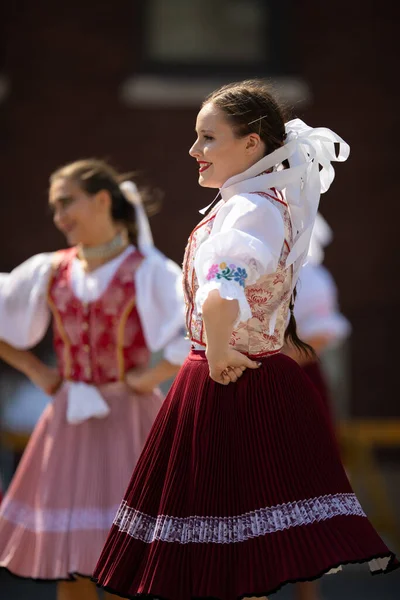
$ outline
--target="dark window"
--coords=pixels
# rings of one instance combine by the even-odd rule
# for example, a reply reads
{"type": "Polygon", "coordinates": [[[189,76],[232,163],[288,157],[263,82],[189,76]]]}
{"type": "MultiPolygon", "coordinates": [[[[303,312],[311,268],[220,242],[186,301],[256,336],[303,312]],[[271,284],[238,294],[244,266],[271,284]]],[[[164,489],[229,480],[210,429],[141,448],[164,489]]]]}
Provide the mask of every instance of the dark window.
{"type": "Polygon", "coordinates": [[[140,3],[139,18],[141,25],[139,49],[140,57],[138,68],[140,73],[190,77],[234,76],[243,77],[255,75],[264,76],[285,75],[293,72],[293,65],[289,65],[287,56],[290,1],[280,2],[273,0],[146,0],[140,3]]]}

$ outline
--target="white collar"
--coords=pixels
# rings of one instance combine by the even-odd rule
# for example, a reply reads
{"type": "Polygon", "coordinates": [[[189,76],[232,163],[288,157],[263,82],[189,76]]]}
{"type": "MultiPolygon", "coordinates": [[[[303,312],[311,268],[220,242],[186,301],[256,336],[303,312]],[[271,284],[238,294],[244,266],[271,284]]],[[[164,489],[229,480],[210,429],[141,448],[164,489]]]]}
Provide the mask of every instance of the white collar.
{"type": "MultiPolygon", "coordinates": [[[[287,146],[283,146],[270,154],[263,157],[245,171],[228,179],[218,191],[224,201],[228,201],[232,197],[237,194],[261,192],[266,192],[272,188],[283,190],[289,185],[299,183],[307,167],[306,163],[299,166],[288,169],[279,168],[281,164],[287,157],[287,146]]],[[[209,205],[199,211],[203,214],[215,202],[216,197],[209,205]]]]}

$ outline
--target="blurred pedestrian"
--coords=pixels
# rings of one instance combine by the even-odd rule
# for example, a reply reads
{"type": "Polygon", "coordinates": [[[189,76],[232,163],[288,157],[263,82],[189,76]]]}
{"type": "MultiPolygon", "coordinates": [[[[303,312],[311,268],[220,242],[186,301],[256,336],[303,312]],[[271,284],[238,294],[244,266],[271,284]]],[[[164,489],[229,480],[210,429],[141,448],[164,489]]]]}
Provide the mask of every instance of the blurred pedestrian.
{"type": "Polygon", "coordinates": [[[83,160],[61,167],[50,178],[49,204],[53,211],[55,224],[66,237],[70,249],[53,253],[36,255],[11,272],[0,276],[0,357],[24,372],[36,385],[54,396],[37,425],[0,509],[0,565],[18,576],[44,580],[58,580],[58,600],[97,599],[95,586],[89,579],[119,504],[145,440],[163,400],[158,385],[175,375],[189,350],[184,327],[184,311],[180,268],[155,248],[142,199],[134,183],[126,180],[108,164],[97,160],[83,160]],[[47,367],[23,349],[33,347],[45,334],[52,314],[53,319],[54,347],[58,360],[57,370],[47,367]],[[164,358],[153,367],[149,366],[150,354],[164,349],[164,358]]]}
{"type": "Polygon", "coordinates": [[[333,413],[329,388],[329,383],[321,361],[326,351],[338,346],[347,339],[351,331],[351,326],[349,322],[340,312],[338,301],[338,290],[335,282],[331,274],[323,264],[324,254],[324,248],[331,242],[333,235],[331,229],[323,217],[318,213],[313,231],[307,263],[301,268],[294,311],[299,337],[315,349],[315,356],[306,355],[293,346],[286,345],[285,352],[299,363],[318,389],[329,411],[333,413]]]}

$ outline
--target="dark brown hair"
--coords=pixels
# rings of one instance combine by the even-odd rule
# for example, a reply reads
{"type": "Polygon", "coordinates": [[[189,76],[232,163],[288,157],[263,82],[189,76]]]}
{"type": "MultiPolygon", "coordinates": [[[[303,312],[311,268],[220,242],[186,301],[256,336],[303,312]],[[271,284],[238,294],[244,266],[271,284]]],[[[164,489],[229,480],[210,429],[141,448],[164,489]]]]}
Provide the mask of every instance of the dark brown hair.
{"type": "Polygon", "coordinates": [[[205,99],[203,105],[211,103],[224,111],[232,125],[238,138],[253,133],[257,133],[265,145],[265,154],[269,154],[284,144],[285,136],[285,123],[287,119],[287,109],[276,100],[270,86],[262,80],[247,80],[226,85],[216,90],[205,99]]]}
{"type": "MultiPolygon", "coordinates": [[[[51,174],[50,179],[50,185],[56,180],[62,178],[74,181],[89,195],[94,195],[100,191],[105,190],[109,192],[111,199],[111,216],[114,221],[122,224],[126,227],[130,241],[136,245],[136,223],[135,208],[126,198],[120,188],[120,183],[132,178],[132,173],[123,174],[119,172],[105,161],[93,158],[80,160],[64,165],[51,174]]],[[[147,213],[151,215],[158,211],[159,203],[159,190],[152,192],[151,196],[146,192],[141,191],[142,201],[147,213]]]]}
{"type": "MultiPolygon", "coordinates": [[[[265,155],[269,154],[283,145],[286,137],[285,128],[285,123],[288,119],[289,110],[275,98],[271,87],[266,81],[254,79],[225,85],[210,94],[204,101],[202,106],[211,103],[223,111],[231,124],[237,137],[243,137],[252,133],[258,133],[265,146],[265,155]]],[[[297,334],[296,320],[293,311],[296,291],[295,289],[289,305],[290,313],[290,319],[285,332],[285,340],[304,354],[315,357],[315,353],[312,347],[301,340],[297,334]]],[[[286,160],[283,167],[288,167],[286,160]]]]}

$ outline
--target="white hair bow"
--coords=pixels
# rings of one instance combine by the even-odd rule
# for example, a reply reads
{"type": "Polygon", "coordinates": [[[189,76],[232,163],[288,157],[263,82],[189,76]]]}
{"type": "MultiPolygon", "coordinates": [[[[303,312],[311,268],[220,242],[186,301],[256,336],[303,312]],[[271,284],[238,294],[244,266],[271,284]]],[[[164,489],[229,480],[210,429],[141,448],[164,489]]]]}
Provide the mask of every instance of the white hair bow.
{"type": "Polygon", "coordinates": [[[286,189],[286,196],[290,206],[293,226],[293,245],[287,260],[287,266],[294,265],[294,284],[297,279],[299,270],[305,260],[310,244],[312,233],[318,210],[320,195],[328,190],[335,176],[335,172],[331,162],[335,161],[342,162],[348,158],[350,151],[349,145],[340,137],[328,128],[311,128],[298,118],[288,122],[285,126],[287,136],[284,146],[290,166],[290,170],[300,171],[300,186],[298,181],[288,182],[286,189]],[[335,144],[337,145],[338,152],[337,154],[335,144]]]}
{"type": "Polygon", "coordinates": [[[312,128],[299,119],[294,119],[285,124],[286,138],[284,145],[267,155],[247,170],[231,178],[220,189],[222,199],[227,200],[235,194],[267,191],[273,188],[283,191],[289,206],[293,229],[293,244],[286,262],[286,267],[293,266],[293,289],[297,281],[300,269],[306,260],[320,199],[320,195],[328,190],[334,178],[335,173],[331,162],[336,161],[342,162],[348,158],[350,151],[349,145],[340,137],[328,128],[312,128]],[[290,168],[284,169],[281,164],[288,160],[290,168]],[[339,148],[337,154],[335,145],[339,148]]]}
{"type": "Polygon", "coordinates": [[[135,183],[131,181],[125,181],[120,184],[120,188],[127,201],[134,206],[135,210],[138,233],[138,249],[144,254],[150,249],[154,247],[154,242],[148,218],[142,202],[141,196],[135,183]]]}

